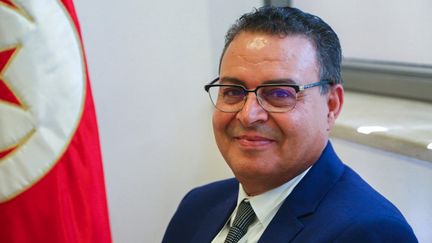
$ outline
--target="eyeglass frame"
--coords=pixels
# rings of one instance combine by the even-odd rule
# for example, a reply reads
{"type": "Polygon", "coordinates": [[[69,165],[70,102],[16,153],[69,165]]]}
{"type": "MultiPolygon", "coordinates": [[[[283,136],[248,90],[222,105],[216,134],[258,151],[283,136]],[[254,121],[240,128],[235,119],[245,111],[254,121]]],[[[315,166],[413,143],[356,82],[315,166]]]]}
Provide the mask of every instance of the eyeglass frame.
{"type": "Polygon", "coordinates": [[[278,84],[280,83],[274,84],[264,84],[256,86],[255,89],[248,89],[241,85],[233,84],[214,84],[221,79],[218,77],[203,87],[207,93],[208,93],[213,104],[217,109],[223,112],[230,113],[235,113],[241,111],[243,108],[248,95],[248,93],[255,93],[258,102],[261,107],[268,112],[275,113],[280,113],[287,112],[293,109],[297,103],[287,111],[270,111],[265,108],[261,103],[261,99],[259,97],[257,92],[259,88],[276,86],[277,87],[290,87],[295,90],[296,98],[297,102],[297,94],[300,92],[305,90],[309,88],[320,86],[328,84],[333,86],[334,82],[331,80],[325,79],[320,81],[308,84],[303,85],[295,84],[278,84]],[[211,87],[238,87],[242,89],[246,94],[243,100],[243,104],[239,110],[233,111],[224,111],[218,108],[213,100],[210,95],[209,91],[211,87]]]}

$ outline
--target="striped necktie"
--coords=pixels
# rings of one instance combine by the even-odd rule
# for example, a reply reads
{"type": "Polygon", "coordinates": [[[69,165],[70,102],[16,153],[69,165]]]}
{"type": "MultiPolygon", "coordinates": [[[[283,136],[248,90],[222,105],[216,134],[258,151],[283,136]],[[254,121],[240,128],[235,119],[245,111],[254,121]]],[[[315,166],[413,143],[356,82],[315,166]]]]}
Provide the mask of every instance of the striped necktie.
{"type": "Polygon", "coordinates": [[[232,226],[229,231],[224,243],[236,243],[245,235],[250,224],[255,220],[256,216],[249,202],[245,200],[243,200],[240,204],[238,208],[234,222],[232,226]]]}

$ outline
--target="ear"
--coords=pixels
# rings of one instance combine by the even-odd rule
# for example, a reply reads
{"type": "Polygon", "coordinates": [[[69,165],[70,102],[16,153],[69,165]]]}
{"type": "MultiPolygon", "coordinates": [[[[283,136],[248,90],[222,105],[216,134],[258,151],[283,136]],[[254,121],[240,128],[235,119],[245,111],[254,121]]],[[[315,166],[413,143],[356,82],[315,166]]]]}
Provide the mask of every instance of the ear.
{"type": "Polygon", "coordinates": [[[328,104],[328,121],[328,125],[327,130],[330,131],[333,127],[337,118],[339,115],[341,111],[343,103],[344,97],[344,90],[342,85],[341,84],[338,84],[331,86],[328,95],[327,106],[328,104]]]}

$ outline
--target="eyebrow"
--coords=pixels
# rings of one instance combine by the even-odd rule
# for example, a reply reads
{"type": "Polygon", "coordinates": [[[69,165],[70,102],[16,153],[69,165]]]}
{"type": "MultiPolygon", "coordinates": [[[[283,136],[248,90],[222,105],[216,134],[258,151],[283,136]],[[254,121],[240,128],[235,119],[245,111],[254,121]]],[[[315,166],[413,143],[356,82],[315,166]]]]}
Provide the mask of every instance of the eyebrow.
{"type": "Polygon", "coordinates": [[[284,79],[279,79],[269,80],[263,81],[262,84],[296,84],[298,83],[293,80],[289,78],[282,78],[284,79]]]}
{"type": "MultiPolygon", "coordinates": [[[[278,79],[266,80],[261,83],[262,84],[298,84],[293,79],[287,78],[280,78],[282,79],[278,79]]],[[[228,76],[226,77],[221,77],[219,81],[221,84],[228,83],[245,86],[245,82],[237,78],[228,76]]]]}
{"type": "Polygon", "coordinates": [[[240,85],[244,86],[245,82],[239,79],[232,77],[221,77],[219,81],[219,83],[224,84],[224,83],[228,83],[240,85]]]}

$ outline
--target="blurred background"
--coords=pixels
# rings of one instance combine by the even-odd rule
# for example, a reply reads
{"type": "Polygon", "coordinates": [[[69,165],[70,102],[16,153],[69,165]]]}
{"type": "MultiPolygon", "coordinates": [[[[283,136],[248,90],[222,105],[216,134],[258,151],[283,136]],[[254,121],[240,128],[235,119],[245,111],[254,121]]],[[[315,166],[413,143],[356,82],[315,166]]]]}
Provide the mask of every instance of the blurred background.
{"type": "MultiPolygon", "coordinates": [[[[80,21],[98,116],[113,237],[114,242],[130,243],[141,242],[160,242],[166,227],[180,200],[192,188],[212,181],[231,177],[232,174],[220,155],[214,141],[211,124],[212,105],[202,86],[217,76],[217,68],[226,30],[240,15],[264,4],[290,4],[319,15],[331,25],[340,35],[345,58],[432,65],[432,32],[430,26],[432,20],[429,15],[432,5],[429,1],[392,1],[392,6],[389,10],[388,1],[306,1],[218,0],[157,1],[139,0],[111,1],[94,0],[90,1],[76,0],[75,5],[80,21]],[[415,25],[412,21],[415,16],[423,17],[415,25]],[[397,38],[403,43],[390,46],[397,38]],[[390,11],[393,17],[389,17],[383,11],[390,11]],[[392,38],[388,32],[396,33],[392,38]]],[[[432,162],[388,152],[335,137],[334,143],[342,158],[354,168],[401,209],[423,242],[432,242],[430,227],[432,223],[432,189],[432,162]]]]}

